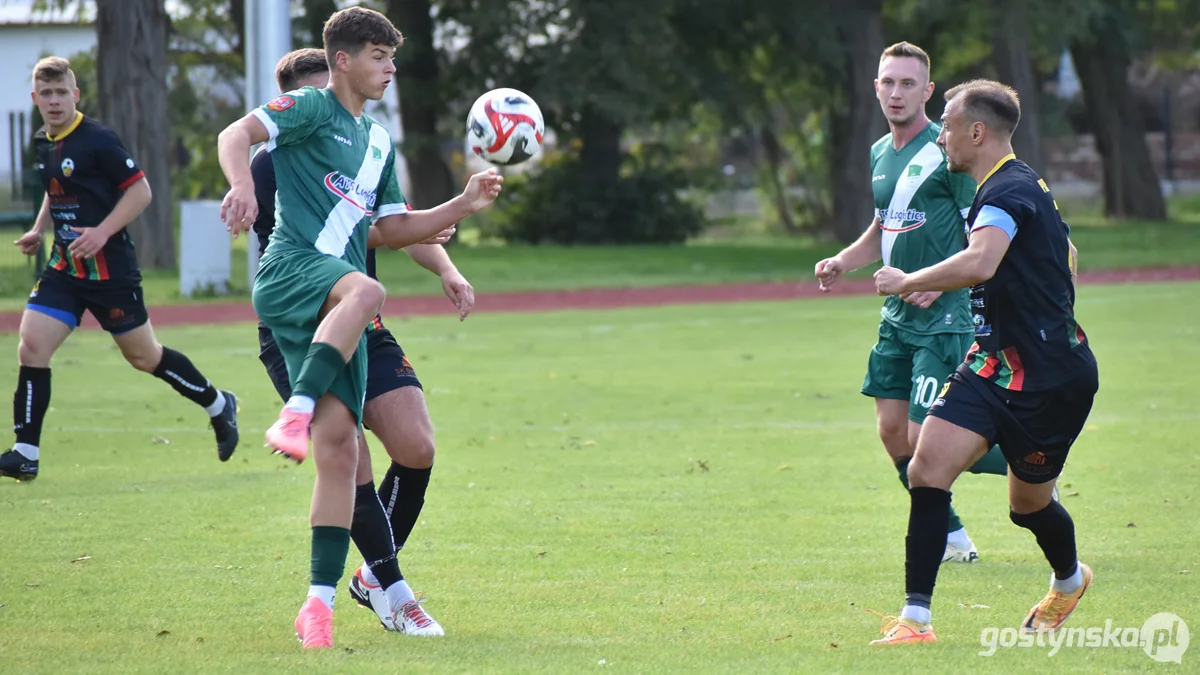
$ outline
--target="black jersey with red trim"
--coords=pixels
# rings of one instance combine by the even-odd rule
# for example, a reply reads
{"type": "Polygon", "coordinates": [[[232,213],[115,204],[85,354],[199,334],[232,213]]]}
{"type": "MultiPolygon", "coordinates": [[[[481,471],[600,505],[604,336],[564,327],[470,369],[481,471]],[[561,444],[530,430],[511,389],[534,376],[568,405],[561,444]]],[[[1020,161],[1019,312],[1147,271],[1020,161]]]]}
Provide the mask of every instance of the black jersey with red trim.
{"type": "Polygon", "coordinates": [[[1095,360],[1084,333],[1074,316],[1075,289],[1071,276],[1069,230],[1046,183],[1029,166],[1010,155],[1002,159],[982,181],[966,220],[971,231],[989,226],[979,214],[990,206],[1012,217],[1005,227],[1011,237],[1010,245],[993,278],[971,289],[970,295],[976,338],[965,362],[979,375],[1009,390],[1035,391],[1051,389],[1077,378],[1081,372],[1094,366],[1095,360]]]}
{"type": "Polygon", "coordinates": [[[34,141],[38,165],[49,201],[49,207],[55,228],[53,248],[47,266],[76,278],[90,280],[141,280],[132,239],[125,229],[112,236],[94,259],[87,260],[70,256],[66,249],[79,235],[70,228],[95,228],[112,212],[125,190],[145,176],[115,132],[92,118],[77,113],[74,123],[55,137],[44,127],[36,133],[34,141]]]}

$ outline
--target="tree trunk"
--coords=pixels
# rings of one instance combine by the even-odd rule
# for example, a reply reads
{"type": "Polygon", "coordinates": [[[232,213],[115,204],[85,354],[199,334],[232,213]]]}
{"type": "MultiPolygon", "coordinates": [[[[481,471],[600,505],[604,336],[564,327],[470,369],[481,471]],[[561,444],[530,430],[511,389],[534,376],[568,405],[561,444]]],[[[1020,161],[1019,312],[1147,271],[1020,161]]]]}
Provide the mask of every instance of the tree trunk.
{"type": "Polygon", "coordinates": [[[1026,0],[999,0],[993,6],[995,13],[992,36],[993,61],[999,80],[1013,87],[1021,98],[1021,119],[1012,141],[1015,154],[1038,173],[1044,176],[1045,164],[1041,141],[1039,106],[1040,90],[1029,52],[1028,27],[1025,10],[1026,0]]]}
{"type": "Polygon", "coordinates": [[[1122,33],[1122,18],[1117,10],[1092,18],[1090,36],[1071,44],[1070,49],[1082,90],[1088,122],[1103,160],[1103,184],[1106,216],[1162,220],[1166,218],[1166,207],[1159,180],[1146,143],[1144,118],[1126,80],[1131,60],[1128,45],[1122,33]]]}
{"type": "MultiPolygon", "coordinates": [[[[304,40],[307,46],[321,48],[323,44],[323,26],[330,16],[338,11],[336,0],[303,0],[304,14],[302,24],[305,34],[304,40]]],[[[403,0],[392,0],[392,4],[400,4],[403,0]]]]}
{"type": "Polygon", "coordinates": [[[167,32],[168,20],[163,0],[104,0],[97,3],[97,71],[99,95],[98,118],[117,133],[130,153],[140,165],[153,191],[153,201],[140,217],[127,226],[137,246],[139,264],[144,268],[170,268],[176,265],[173,207],[169,161],[170,133],[167,109],[167,32]]]}
{"type": "Polygon", "coordinates": [[[781,223],[787,232],[793,234],[798,232],[788,188],[781,175],[785,158],[785,150],[781,145],[770,122],[766,122],[762,127],[759,134],[760,144],[765,161],[765,166],[767,189],[781,223]]]}
{"type": "Polygon", "coordinates": [[[443,98],[441,94],[439,56],[433,42],[434,23],[430,0],[389,0],[388,17],[405,35],[405,44],[397,53],[396,88],[398,92],[402,127],[404,132],[403,151],[407,165],[411,194],[407,195],[408,201],[417,209],[432,208],[454,197],[459,190],[443,154],[437,125],[444,109],[443,98]]]}
{"type": "MultiPolygon", "coordinates": [[[[579,180],[582,199],[611,199],[617,189],[620,181],[622,124],[609,113],[593,103],[585,103],[581,111],[578,132],[581,144],[579,160],[580,166],[579,180]]],[[[614,239],[612,233],[627,229],[619,223],[592,221],[598,227],[605,228],[603,232],[593,232],[578,224],[563,223],[565,231],[573,233],[573,237],[558,237],[563,243],[574,244],[576,239],[593,243],[611,243],[614,239]]],[[[621,217],[613,208],[604,210],[609,218],[621,217]]]]}
{"type": "Polygon", "coordinates": [[[837,30],[845,50],[843,62],[844,106],[830,111],[830,171],[833,200],[833,233],[840,242],[848,243],[856,239],[873,220],[874,214],[869,160],[871,144],[884,133],[886,128],[870,83],[876,77],[880,52],[884,49],[882,30],[882,0],[846,0],[837,18],[837,30]]]}

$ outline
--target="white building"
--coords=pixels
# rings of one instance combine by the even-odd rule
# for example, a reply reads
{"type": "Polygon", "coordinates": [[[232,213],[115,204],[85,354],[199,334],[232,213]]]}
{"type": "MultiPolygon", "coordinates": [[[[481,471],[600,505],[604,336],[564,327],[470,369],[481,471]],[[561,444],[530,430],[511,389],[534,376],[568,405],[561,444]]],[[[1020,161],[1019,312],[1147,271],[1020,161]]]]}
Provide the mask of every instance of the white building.
{"type": "MultiPolygon", "coordinates": [[[[70,56],[93,48],[96,43],[94,21],[94,1],[86,0],[66,11],[49,10],[39,11],[34,9],[34,0],[0,0],[0,41],[3,56],[0,60],[0,92],[6,93],[0,100],[0,211],[4,211],[12,179],[12,167],[19,162],[19,148],[14,146],[13,139],[20,137],[20,128],[10,129],[10,113],[24,113],[26,117],[25,142],[31,137],[33,130],[28,128],[32,101],[28,94],[32,87],[32,68],[38,60],[46,55],[70,56]]],[[[370,106],[367,112],[388,128],[395,142],[400,143],[402,136],[397,96],[389,95],[381,103],[370,106]]],[[[405,164],[399,161],[397,171],[402,188],[407,191],[409,183],[405,164]]],[[[167,9],[174,14],[187,9],[168,0],[167,9]]],[[[240,83],[230,83],[230,98],[236,101],[234,90],[243,87],[240,83]]]]}
{"type": "Polygon", "coordinates": [[[0,195],[6,196],[11,179],[11,168],[18,152],[12,143],[19,130],[10,127],[10,113],[24,113],[26,117],[26,139],[31,136],[29,114],[32,109],[31,90],[32,69],[39,59],[48,55],[66,56],[91,49],[96,43],[95,29],[90,22],[81,23],[74,12],[45,11],[35,12],[31,1],[0,0],[0,43],[3,47],[3,57],[0,61],[0,92],[6,93],[0,100],[0,195]]]}

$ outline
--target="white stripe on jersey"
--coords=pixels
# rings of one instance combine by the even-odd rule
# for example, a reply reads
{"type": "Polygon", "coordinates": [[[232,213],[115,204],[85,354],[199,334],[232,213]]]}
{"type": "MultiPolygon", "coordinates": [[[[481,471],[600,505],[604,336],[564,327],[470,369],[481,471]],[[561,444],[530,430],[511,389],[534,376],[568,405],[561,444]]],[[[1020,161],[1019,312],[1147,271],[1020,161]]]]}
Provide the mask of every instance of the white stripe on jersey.
{"type": "Polygon", "coordinates": [[[903,220],[892,215],[906,212],[914,195],[923,184],[945,160],[941,148],[934,142],[930,141],[915,154],[907,166],[918,165],[922,167],[921,173],[910,179],[906,170],[897,181],[889,207],[889,218],[882,223],[884,229],[882,233],[882,258],[884,266],[890,266],[891,251],[899,232],[888,230],[899,230],[903,225],[903,220]]]}
{"type": "MultiPolygon", "coordinates": [[[[345,199],[340,199],[327,218],[323,227],[315,242],[315,248],[321,253],[339,258],[343,257],[347,245],[356,227],[366,214],[360,207],[345,199]]],[[[363,161],[354,180],[360,186],[378,186],[382,172],[389,156],[393,149],[390,137],[385,128],[377,124],[371,123],[369,147],[364,152],[363,161]],[[376,159],[371,151],[372,147],[379,149],[381,157],[376,159]]]]}
{"type": "Polygon", "coordinates": [[[277,124],[271,119],[269,115],[260,108],[255,108],[250,112],[261,122],[262,122],[268,133],[269,137],[266,147],[268,152],[274,151],[276,145],[276,140],[280,132],[277,124]]]}

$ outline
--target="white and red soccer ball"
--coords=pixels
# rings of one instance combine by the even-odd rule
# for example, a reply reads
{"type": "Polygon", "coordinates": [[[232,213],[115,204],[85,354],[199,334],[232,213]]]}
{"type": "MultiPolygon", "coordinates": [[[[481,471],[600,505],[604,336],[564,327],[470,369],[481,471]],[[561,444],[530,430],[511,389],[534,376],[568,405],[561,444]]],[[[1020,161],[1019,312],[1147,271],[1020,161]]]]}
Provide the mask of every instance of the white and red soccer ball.
{"type": "Polygon", "coordinates": [[[468,145],[474,153],[489,163],[505,166],[520,164],[534,156],[541,148],[545,133],[545,125],[542,113],[532,98],[520,91],[509,88],[498,88],[485,93],[476,100],[467,118],[467,133],[468,145]]]}

